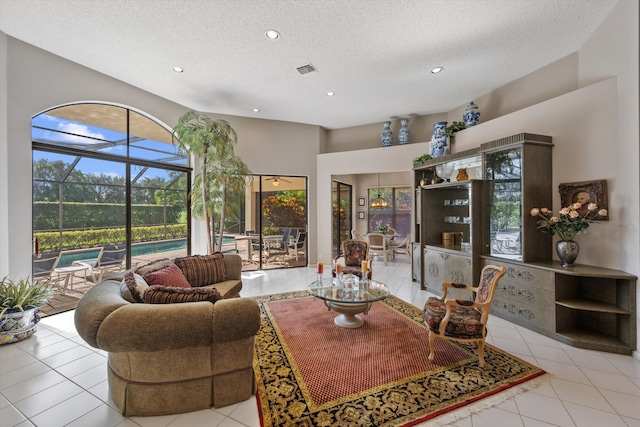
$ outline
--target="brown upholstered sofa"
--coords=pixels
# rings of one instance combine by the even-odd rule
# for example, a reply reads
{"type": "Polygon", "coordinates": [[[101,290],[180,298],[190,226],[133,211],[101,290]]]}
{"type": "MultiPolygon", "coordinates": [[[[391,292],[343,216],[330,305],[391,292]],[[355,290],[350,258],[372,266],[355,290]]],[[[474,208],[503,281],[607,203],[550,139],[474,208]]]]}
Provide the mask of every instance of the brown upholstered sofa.
{"type": "Polygon", "coordinates": [[[255,381],[252,366],[254,350],[254,338],[260,326],[260,315],[258,305],[254,299],[239,297],[241,282],[241,260],[238,255],[229,254],[224,256],[227,281],[209,285],[218,288],[222,298],[213,304],[207,301],[170,304],[131,303],[124,298],[121,291],[122,279],[126,272],[97,284],[82,297],[75,312],[75,323],[79,334],[89,345],[108,351],[108,379],[112,397],[124,416],[147,416],[186,412],[213,407],[220,407],[248,399],[255,391],[255,381]]]}

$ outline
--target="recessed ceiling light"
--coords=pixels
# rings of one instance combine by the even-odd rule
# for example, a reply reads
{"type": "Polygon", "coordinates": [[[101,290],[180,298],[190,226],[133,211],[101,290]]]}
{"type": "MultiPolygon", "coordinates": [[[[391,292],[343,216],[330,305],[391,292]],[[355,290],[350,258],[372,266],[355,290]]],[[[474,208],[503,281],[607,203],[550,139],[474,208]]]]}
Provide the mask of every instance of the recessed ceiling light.
{"type": "Polygon", "coordinates": [[[330,97],[334,96],[335,94],[334,92],[330,91],[325,93],[327,94],[326,95],[330,97]]]}
{"type": "Polygon", "coordinates": [[[431,70],[431,73],[436,74],[442,72],[444,69],[444,67],[436,67],[431,70]]]}
{"type": "Polygon", "coordinates": [[[279,39],[280,35],[281,34],[277,31],[272,29],[265,31],[265,36],[270,40],[275,40],[279,39]]]}
{"type": "Polygon", "coordinates": [[[256,113],[260,111],[261,110],[257,108],[253,108],[252,111],[256,113]]]}
{"type": "Polygon", "coordinates": [[[184,71],[185,70],[181,67],[175,66],[170,68],[172,69],[172,70],[177,73],[183,73],[184,71]]]}

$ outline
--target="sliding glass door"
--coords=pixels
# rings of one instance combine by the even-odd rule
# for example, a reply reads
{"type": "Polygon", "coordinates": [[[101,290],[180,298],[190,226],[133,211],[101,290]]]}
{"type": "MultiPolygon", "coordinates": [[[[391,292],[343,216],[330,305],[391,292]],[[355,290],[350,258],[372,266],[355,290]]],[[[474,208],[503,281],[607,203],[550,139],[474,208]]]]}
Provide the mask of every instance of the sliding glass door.
{"type": "Polygon", "coordinates": [[[332,181],[332,209],[333,215],[332,222],[332,257],[340,255],[342,242],[351,238],[351,229],[354,228],[352,224],[352,186],[347,184],[341,183],[337,181],[332,181]]]}
{"type": "Polygon", "coordinates": [[[307,177],[264,175],[256,175],[252,185],[247,187],[244,227],[244,236],[237,237],[239,252],[243,258],[244,270],[266,269],[299,267],[308,265],[307,239],[308,235],[307,189],[308,181],[307,177]]]}

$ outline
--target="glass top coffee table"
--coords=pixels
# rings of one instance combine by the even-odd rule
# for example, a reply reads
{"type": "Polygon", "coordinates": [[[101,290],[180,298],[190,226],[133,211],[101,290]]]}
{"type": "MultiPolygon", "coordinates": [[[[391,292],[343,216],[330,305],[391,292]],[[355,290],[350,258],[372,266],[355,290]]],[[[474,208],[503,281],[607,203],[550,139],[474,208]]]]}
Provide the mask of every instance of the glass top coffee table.
{"type": "Polygon", "coordinates": [[[324,278],[322,283],[314,282],[309,285],[309,292],[315,297],[322,299],[329,310],[332,310],[340,314],[334,318],[334,323],[338,326],[344,328],[359,328],[364,324],[364,320],[359,314],[367,314],[373,302],[379,301],[384,299],[390,295],[388,288],[382,283],[373,280],[369,280],[365,283],[360,282],[354,278],[350,278],[341,284],[337,282],[336,278],[324,278]]]}

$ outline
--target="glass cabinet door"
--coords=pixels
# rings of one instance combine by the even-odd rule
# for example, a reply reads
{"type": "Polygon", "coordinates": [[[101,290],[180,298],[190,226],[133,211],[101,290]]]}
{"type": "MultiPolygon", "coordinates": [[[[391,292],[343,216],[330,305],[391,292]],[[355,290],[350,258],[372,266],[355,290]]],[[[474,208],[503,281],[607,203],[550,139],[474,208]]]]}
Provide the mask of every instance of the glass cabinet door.
{"type": "Polygon", "coordinates": [[[487,203],[486,204],[489,234],[486,254],[522,261],[522,147],[518,146],[507,150],[485,153],[485,175],[487,203]]]}

